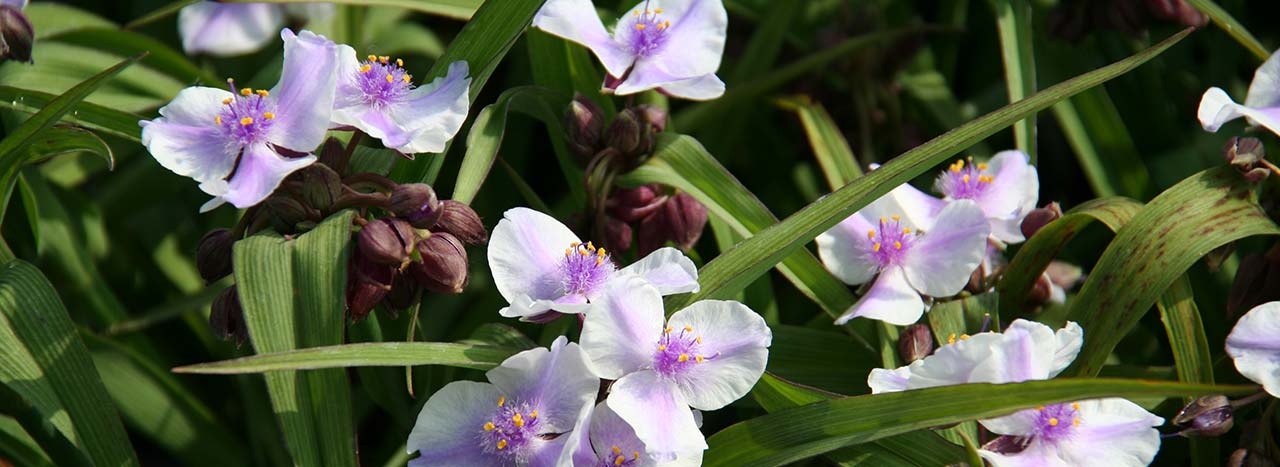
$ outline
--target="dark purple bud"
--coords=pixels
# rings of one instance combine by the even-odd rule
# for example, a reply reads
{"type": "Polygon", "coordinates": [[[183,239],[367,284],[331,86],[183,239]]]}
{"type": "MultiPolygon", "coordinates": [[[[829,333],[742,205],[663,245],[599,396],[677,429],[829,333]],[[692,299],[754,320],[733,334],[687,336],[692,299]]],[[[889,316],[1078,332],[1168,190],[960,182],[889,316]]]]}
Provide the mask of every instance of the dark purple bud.
{"type": "Polygon", "coordinates": [[[327,210],[338,199],[342,196],[345,188],[339,175],[327,166],[323,164],[312,164],[290,175],[289,189],[297,193],[303,202],[313,208],[323,211],[327,210]]]}
{"type": "Polygon", "coordinates": [[[927,325],[921,324],[914,324],[907,327],[900,333],[897,347],[899,356],[903,363],[905,365],[924,358],[932,353],[934,348],[934,339],[930,329],[927,325]]]}
{"type": "Polygon", "coordinates": [[[345,154],[345,149],[341,141],[334,138],[327,138],[317,153],[317,163],[322,164],[335,170],[340,170],[345,154]]]}
{"type": "Polygon", "coordinates": [[[606,219],[605,228],[605,245],[609,250],[618,251],[626,251],[630,249],[633,241],[633,232],[630,225],[615,218],[610,217],[606,219]]]}
{"type": "Polygon", "coordinates": [[[421,263],[414,263],[408,268],[414,280],[425,289],[440,293],[453,294],[461,293],[468,281],[468,257],[461,241],[451,234],[444,232],[435,232],[418,242],[418,250],[422,258],[421,263]]]}
{"type": "Polygon", "coordinates": [[[32,63],[32,47],[34,31],[30,22],[21,10],[4,4],[0,9],[0,59],[9,59],[28,63],[32,63]]]}
{"type": "Polygon", "coordinates": [[[434,230],[444,231],[455,237],[463,243],[470,245],[478,245],[487,242],[488,234],[479,215],[466,204],[451,200],[444,200],[442,204],[442,214],[434,226],[434,230]]]}
{"type": "Polygon", "coordinates": [[[276,194],[264,200],[264,208],[272,226],[277,232],[286,234],[295,232],[299,224],[310,221],[318,221],[320,217],[320,212],[305,205],[301,202],[285,194],[276,194]]]}
{"type": "Polygon", "coordinates": [[[410,261],[410,257],[417,240],[417,234],[409,223],[402,219],[393,217],[375,220],[367,223],[362,227],[357,237],[357,244],[361,255],[373,263],[398,267],[406,265],[410,261]]]}
{"type": "Polygon", "coordinates": [[[397,271],[394,276],[390,291],[385,298],[385,302],[388,308],[394,311],[405,310],[413,306],[418,294],[419,288],[417,284],[412,279],[407,271],[397,271]]]}
{"type": "Polygon", "coordinates": [[[1224,159],[1252,183],[1257,183],[1269,176],[1270,172],[1264,165],[1265,151],[1263,144],[1259,139],[1250,137],[1232,137],[1226,144],[1223,150],[1224,159]]]}
{"type": "Polygon", "coordinates": [[[647,111],[638,107],[625,109],[617,115],[605,133],[604,145],[617,151],[622,169],[628,170],[637,166],[642,163],[652,150],[655,143],[656,128],[650,123],[647,111]]]}
{"type": "Polygon", "coordinates": [[[1043,207],[1033,210],[1024,217],[1020,227],[1024,237],[1029,239],[1042,228],[1052,222],[1062,217],[1063,213],[1058,202],[1051,202],[1043,207]]]}
{"type": "Polygon", "coordinates": [[[681,250],[689,250],[697,243],[708,221],[708,215],[707,208],[690,195],[683,193],[678,193],[668,203],[667,214],[671,219],[670,227],[672,228],[673,238],[675,242],[681,250]]]}
{"type": "Polygon", "coordinates": [[[575,96],[566,113],[564,121],[564,129],[570,150],[583,161],[590,159],[601,149],[601,139],[604,128],[604,111],[593,101],[580,93],[575,96]]]}
{"type": "Polygon", "coordinates": [[[352,257],[348,277],[346,294],[348,313],[354,323],[363,319],[388,293],[391,288],[395,266],[376,263],[358,252],[352,257]]]}
{"type": "Polygon", "coordinates": [[[611,216],[626,222],[636,222],[650,215],[659,209],[666,200],[661,194],[661,186],[654,184],[650,184],[632,188],[619,188],[614,190],[606,201],[606,209],[611,216]]]}
{"type": "Polygon", "coordinates": [[[640,112],[643,117],[645,122],[649,124],[651,131],[655,133],[664,132],[668,121],[668,112],[660,107],[649,105],[640,105],[635,108],[640,112]]]}
{"type": "Polygon", "coordinates": [[[225,289],[216,296],[211,306],[209,321],[210,327],[216,337],[225,341],[233,340],[238,348],[248,338],[248,331],[244,321],[243,312],[238,296],[236,287],[234,285],[225,289]]]}
{"type": "Polygon", "coordinates": [[[438,199],[434,190],[430,185],[419,183],[397,185],[390,195],[390,212],[408,221],[413,227],[421,229],[431,229],[441,217],[443,211],[442,204],[438,199]]]}
{"type": "Polygon", "coordinates": [[[1178,434],[1189,437],[1213,437],[1222,435],[1229,431],[1233,425],[1233,409],[1228,399],[1222,395],[1212,395],[1199,397],[1183,408],[1181,412],[1174,418],[1174,424],[1185,428],[1178,434]]]}
{"type": "Polygon", "coordinates": [[[196,255],[196,263],[197,269],[204,280],[211,283],[229,275],[232,271],[232,249],[234,242],[229,229],[221,228],[208,231],[200,241],[196,255]]]}

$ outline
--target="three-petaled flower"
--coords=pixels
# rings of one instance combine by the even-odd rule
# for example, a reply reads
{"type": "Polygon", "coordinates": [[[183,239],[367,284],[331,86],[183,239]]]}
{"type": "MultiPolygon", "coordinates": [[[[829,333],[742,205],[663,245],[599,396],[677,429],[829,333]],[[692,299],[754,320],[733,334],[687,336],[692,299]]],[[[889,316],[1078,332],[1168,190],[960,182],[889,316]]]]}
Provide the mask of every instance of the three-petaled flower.
{"type": "Polygon", "coordinates": [[[634,6],[619,19],[611,32],[607,31],[590,0],[548,0],[533,20],[533,26],[549,33],[586,46],[600,59],[609,76],[605,80],[605,90],[624,95],[655,89],[676,97],[697,100],[715,99],[724,93],[724,83],[714,74],[720,65],[727,32],[728,16],[721,0],[645,0],[634,6]]]}
{"type": "Polygon", "coordinates": [[[987,162],[975,162],[972,158],[957,160],[938,176],[934,185],[935,190],[943,195],[943,199],[938,199],[905,183],[892,191],[892,196],[905,208],[907,216],[917,225],[924,229],[932,228],[945,205],[961,200],[969,200],[977,204],[990,225],[992,239],[1004,243],[1017,243],[1025,240],[1020,227],[1023,219],[1035,208],[1038,201],[1039,183],[1037,169],[1029,163],[1029,157],[1021,151],[1011,150],[998,153],[987,162]]]}
{"type": "Polygon", "coordinates": [[[579,420],[578,424],[570,435],[566,451],[562,455],[560,465],[566,466],[665,467],[696,467],[702,465],[702,452],[698,451],[682,454],[673,461],[667,462],[660,462],[649,456],[643,442],[637,437],[634,429],[608,406],[608,402],[600,402],[594,409],[579,420]]]}

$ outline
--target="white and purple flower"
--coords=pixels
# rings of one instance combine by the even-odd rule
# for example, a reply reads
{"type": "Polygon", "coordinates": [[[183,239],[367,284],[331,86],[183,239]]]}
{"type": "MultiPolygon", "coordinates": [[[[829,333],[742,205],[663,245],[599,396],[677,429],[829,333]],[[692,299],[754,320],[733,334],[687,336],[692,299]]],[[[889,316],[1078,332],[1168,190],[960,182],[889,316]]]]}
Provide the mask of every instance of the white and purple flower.
{"type": "Polygon", "coordinates": [[[630,276],[639,276],[655,286],[664,295],[698,291],[697,270],[691,260],[674,248],[661,248],[629,266],[618,270],[607,251],[588,242],[584,243],[567,227],[550,216],[528,208],[513,208],[504,213],[504,217],[494,228],[489,242],[488,259],[496,287],[510,305],[499,311],[502,316],[534,320],[552,311],[575,314],[585,312],[613,280],[630,276]]]}
{"type": "Polygon", "coordinates": [[[1227,122],[1243,117],[1247,118],[1251,124],[1261,125],[1276,134],[1280,134],[1280,53],[1272,55],[1262,66],[1257,69],[1250,85],[1243,105],[1237,104],[1222,88],[1212,87],[1203,94],[1198,110],[1198,119],[1206,131],[1215,132],[1227,122]]]}
{"type": "Polygon", "coordinates": [[[907,325],[915,322],[925,310],[922,295],[941,297],[953,295],[961,291],[983,258],[989,227],[980,208],[971,201],[961,200],[946,204],[928,225],[933,228],[926,229],[912,222],[911,214],[903,209],[892,194],[877,200],[816,238],[820,256],[827,269],[847,284],[856,285],[875,280],[870,288],[852,307],[836,320],[837,325],[856,317],[875,319],[898,325],[907,325]]]}
{"type": "Polygon", "coordinates": [[[458,132],[466,118],[470,107],[468,65],[464,60],[450,64],[447,75],[422,86],[414,86],[411,75],[405,70],[403,61],[385,56],[370,55],[363,61],[358,60],[355,50],[342,44],[340,54],[340,67],[332,120],[334,125],[354,127],[379,140],[387,147],[403,154],[430,153],[443,152],[446,144],[458,132]]]}
{"type": "Polygon", "coordinates": [[[1270,302],[1255,307],[1240,318],[1226,340],[1226,351],[1233,359],[1237,370],[1247,378],[1262,385],[1267,392],[1274,397],[1280,397],[1280,302],[1270,302]]]}
{"type": "Polygon", "coordinates": [[[715,99],[724,93],[725,85],[715,74],[720,64],[727,34],[728,16],[721,0],[645,0],[636,5],[620,18],[611,31],[607,31],[590,0],[548,0],[534,18],[533,26],[549,33],[586,46],[599,58],[609,75],[605,80],[605,90],[622,95],[657,89],[671,96],[695,100],[715,99]]]}
{"type": "Polygon", "coordinates": [[[753,387],[765,369],[772,335],[763,318],[739,302],[707,300],[699,301],[673,314],[665,324],[662,298],[658,288],[635,276],[613,282],[601,297],[600,306],[586,315],[581,336],[582,345],[595,372],[603,378],[616,380],[608,397],[609,407],[631,426],[652,457],[660,461],[671,461],[684,454],[704,450],[707,446],[689,407],[701,410],[717,410],[742,397],[753,387]]]}
{"type": "Polygon", "coordinates": [[[978,453],[995,467],[1021,467],[1103,465],[1119,467],[1142,467],[1150,464],[1160,447],[1160,433],[1154,428],[1164,424],[1163,419],[1148,412],[1138,405],[1120,397],[1049,405],[1020,411],[1008,416],[980,422],[990,431],[1004,435],[980,449],[978,453]]]}
{"type": "Polygon", "coordinates": [[[200,208],[203,213],[228,202],[242,209],[254,205],[269,196],[287,175],[314,162],[316,158],[309,153],[322,142],[329,124],[336,78],[337,46],[324,37],[304,30],[298,35],[285,28],[281,33],[284,43],[284,63],[280,80],[272,90],[236,89],[229,79],[231,90],[197,86],[182,90],[168,105],[159,109],[160,117],[142,122],[142,142],[161,165],[173,172],[199,181],[201,190],[215,197],[200,208]]]}
{"type": "Polygon", "coordinates": [[[649,456],[642,441],[637,437],[634,429],[611,409],[606,402],[602,402],[579,421],[573,432],[569,435],[568,448],[562,455],[560,465],[567,466],[614,467],[696,467],[702,464],[702,451],[696,451],[679,455],[673,462],[659,462],[649,456]]]}
{"type": "Polygon", "coordinates": [[[178,27],[184,51],[189,54],[204,53],[219,56],[227,56],[245,54],[258,50],[270,42],[283,25],[287,16],[315,20],[325,19],[334,13],[334,5],[321,3],[310,4],[281,5],[262,3],[224,3],[212,1],[203,1],[181,8],[178,17],[178,27]]]}
{"type": "Polygon", "coordinates": [[[990,224],[992,240],[1009,244],[1025,241],[1020,225],[1023,219],[1035,208],[1038,201],[1039,184],[1037,169],[1029,163],[1029,157],[1021,151],[1011,150],[998,153],[987,163],[975,163],[972,158],[956,161],[936,178],[934,189],[943,195],[943,199],[938,199],[907,184],[898,187],[892,193],[899,203],[906,208],[906,215],[921,228],[927,230],[935,223],[943,207],[949,203],[961,200],[969,200],[977,204],[990,224]]]}
{"type": "Polygon", "coordinates": [[[459,381],[448,384],[430,397],[421,410],[407,443],[407,450],[421,454],[408,462],[410,466],[446,465],[455,466],[506,465],[552,466],[557,464],[579,419],[592,407],[599,388],[599,379],[591,372],[580,347],[561,336],[549,348],[533,349],[514,355],[486,374],[490,383],[459,381]]]}

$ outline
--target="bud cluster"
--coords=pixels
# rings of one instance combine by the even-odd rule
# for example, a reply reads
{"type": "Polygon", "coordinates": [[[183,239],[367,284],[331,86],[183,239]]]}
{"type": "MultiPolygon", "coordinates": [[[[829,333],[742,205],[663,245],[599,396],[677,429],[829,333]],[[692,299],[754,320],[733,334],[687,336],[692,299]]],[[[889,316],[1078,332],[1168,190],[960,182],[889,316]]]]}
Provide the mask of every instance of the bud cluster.
{"type": "Polygon", "coordinates": [[[606,201],[605,245],[611,250],[624,251],[630,249],[634,239],[640,255],[645,255],[659,248],[670,245],[686,251],[697,243],[708,220],[707,208],[688,194],[671,190],[655,183],[632,188],[616,188],[606,201]]]}
{"type": "Polygon", "coordinates": [[[616,152],[615,158],[621,161],[620,167],[624,170],[629,170],[644,162],[655,146],[657,134],[665,130],[667,122],[667,113],[663,109],[648,105],[640,105],[623,109],[606,128],[604,111],[592,100],[579,93],[571,103],[565,117],[564,126],[569,147],[584,164],[606,151],[616,152]]]}

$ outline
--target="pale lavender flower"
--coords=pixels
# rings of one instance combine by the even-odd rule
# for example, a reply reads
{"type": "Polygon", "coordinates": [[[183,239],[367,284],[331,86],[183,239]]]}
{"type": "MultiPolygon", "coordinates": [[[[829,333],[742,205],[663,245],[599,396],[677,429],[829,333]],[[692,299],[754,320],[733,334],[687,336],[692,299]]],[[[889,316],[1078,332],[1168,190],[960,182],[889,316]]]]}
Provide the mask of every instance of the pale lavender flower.
{"type": "Polygon", "coordinates": [[[983,258],[989,227],[980,208],[971,201],[963,200],[949,203],[941,209],[927,231],[911,221],[910,213],[898,204],[894,196],[888,195],[877,200],[817,237],[820,256],[827,269],[847,284],[856,285],[874,281],[866,293],[848,310],[835,321],[839,325],[855,317],[875,319],[898,325],[907,325],[917,321],[925,309],[922,295],[941,297],[953,295],[961,291],[983,258]]]}
{"type": "Polygon", "coordinates": [[[926,230],[932,225],[946,203],[962,200],[971,200],[979,206],[990,224],[992,239],[1004,243],[1017,243],[1025,240],[1020,227],[1022,220],[1035,208],[1038,201],[1039,186],[1037,169],[1029,163],[1029,157],[1021,151],[1012,150],[999,152],[989,162],[975,162],[971,159],[956,161],[937,177],[934,188],[945,197],[940,200],[906,184],[895,189],[892,194],[905,209],[913,222],[926,230]]]}
{"type": "Polygon", "coordinates": [[[1163,424],[1164,420],[1128,400],[1117,398],[1102,399],[1049,405],[1020,411],[998,419],[981,421],[984,427],[1003,436],[983,447],[978,453],[995,467],[1063,467],[1089,465],[1102,465],[1120,467],[1142,467],[1150,464],[1160,447],[1160,433],[1154,428],[1163,424]]]}
{"type": "Polygon", "coordinates": [[[1226,351],[1233,359],[1237,370],[1246,377],[1262,385],[1271,396],[1280,397],[1280,302],[1268,302],[1251,309],[1236,323],[1226,341],[1226,351]]]}
{"type": "Polygon", "coordinates": [[[528,350],[512,356],[486,374],[490,383],[463,381],[452,382],[431,396],[423,406],[407,442],[408,453],[419,452],[420,456],[409,461],[409,466],[554,466],[561,457],[576,423],[592,406],[599,388],[599,379],[591,372],[580,347],[561,336],[550,347],[528,350]]]}
{"type": "Polygon", "coordinates": [[[454,62],[449,67],[447,75],[423,86],[414,86],[411,75],[403,68],[403,60],[382,56],[369,55],[363,62],[358,60],[355,49],[341,44],[339,76],[332,120],[334,125],[354,127],[379,140],[387,147],[406,154],[443,152],[447,142],[458,132],[466,118],[470,106],[468,66],[465,61],[454,62]]]}
{"type": "Polygon", "coordinates": [[[1225,91],[1217,87],[1212,87],[1203,94],[1198,110],[1198,118],[1205,130],[1211,132],[1217,132],[1220,127],[1230,121],[1243,117],[1247,117],[1252,124],[1261,125],[1276,134],[1280,134],[1280,53],[1272,55],[1262,66],[1257,69],[1248,90],[1244,105],[1235,103],[1225,91]]]}
{"type": "Polygon", "coordinates": [[[600,305],[585,316],[581,338],[583,349],[596,373],[603,378],[616,380],[607,399],[610,408],[629,424],[655,461],[672,461],[680,455],[705,449],[706,443],[689,408],[715,411],[744,396],[763,374],[772,333],[760,315],[739,302],[706,300],[697,302],[673,314],[665,324],[662,298],[657,288],[637,276],[613,282],[600,299],[600,305]]]}
{"type": "Polygon", "coordinates": [[[332,15],[335,6],[328,4],[314,4],[282,5],[259,3],[225,3],[210,1],[203,1],[181,8],[178,17],[178,26],[184,50],[187,54],[205,53],[218,56],[238,55],[253,52],[260,49],[268,43],[284,24],[286,17],[321,19],[332,15]]]}
{"type": "Polygon", "coordinates": [[[611,30],[607,31],[590,0],[548,0],[534,18],[533,26],[549,33],[586,46],[600,59],[609,75],[605,81],[605,90],[624,95],[655,89],[676,97],[697,100],[715,99],[724,93],[724,83],[714,74],[720,65],[727,31],[728,16],[721,0],[648,0],[640,2],[622,16],[611,30]]]}
{"type": "Polygon", "coordinates": [[[142,122],[142,142],[161,165],[179,175],[190,177],[200,183],[200,189],[215,197],[200,209],[205,212],[228,202],[240,208],[252,206],[266,198],[287,175],[314,162],[316,158],[308,153],[320,144],[327,131],[336,81],[337,46],[326,38],[307,31],[296,34],[286,28],[281,33],[284,43],[284,62],[280,81],[270,91],[245,89],[231,91],[201,86],[184,89],[167,105],[159,110],[160,118],[142,122]]]}
{"type": "Polygon", "coordinates": [[[581,313],[587,310],[612,281],[624,277],[639,276],[655,286],[664,295],[698,291],[697,270],[691,260],[675,248],[661,248],[629,266],[618,270],[609,254],[604,248],[597,248],[590,242],[584,243],[567,227],[548,215],[526,208],[514,208],[504,213],[504,217],[494,228],[489,242],[488,259],[496,287],[510,305],[500,310],[501,316],[533,319],[554,310],[563,313],[581,313]]]}
{"type": "MultiPolygon", "coordinates": [[[[566,466],[603,467],[611,466],[622,467],[696,467],[702,464],[702,451],[696,451],[679,455],[674,461],[660,462],[649,456],[642,441],[637,437],[634,429],[608,406],[607,402],[602,402],[579,421],[573,432],[569,436],[568,447],[561,456],[560,465],[566,466]]],[[[695,411],[695,419],[699,417],[695,411]]]]}

